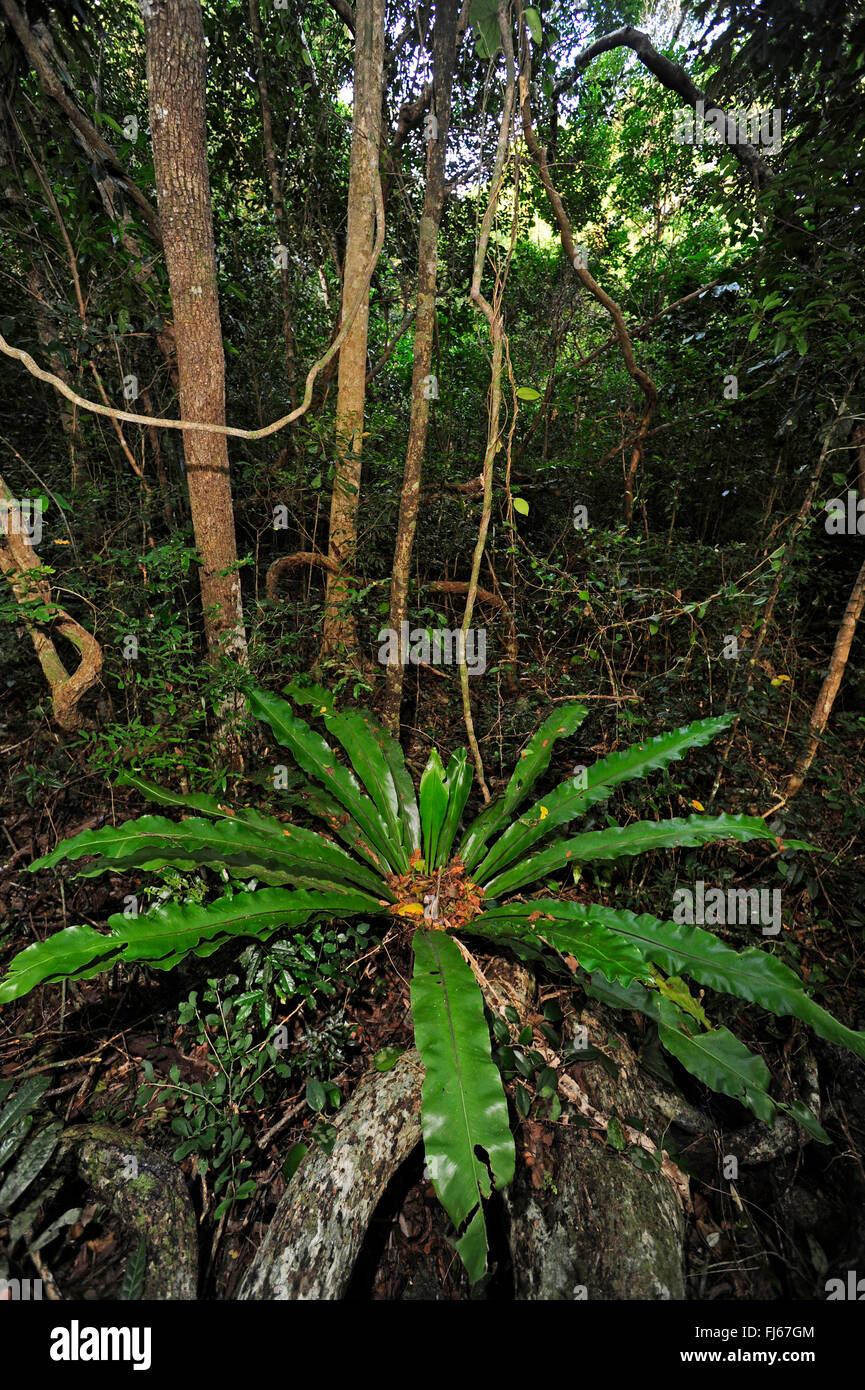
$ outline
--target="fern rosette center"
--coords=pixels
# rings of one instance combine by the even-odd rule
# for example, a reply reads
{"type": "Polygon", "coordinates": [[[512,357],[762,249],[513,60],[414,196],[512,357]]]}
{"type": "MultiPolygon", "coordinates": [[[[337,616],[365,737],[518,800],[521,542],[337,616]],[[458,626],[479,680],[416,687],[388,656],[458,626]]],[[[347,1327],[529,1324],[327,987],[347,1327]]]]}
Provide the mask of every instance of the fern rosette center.
{"type": "Polygon", "coordinates": [[[459,859],[431,874],[426,872],[424,861],[414,854],[409,872],[403,875],[389,873],[385,880],[395,899],[389,910],[391,915],[405,920],[408,925],[422,925],[428,929],[451,931],[462,929],[483,911],[484,890],[466,875],[465,867],[459,859]]]}

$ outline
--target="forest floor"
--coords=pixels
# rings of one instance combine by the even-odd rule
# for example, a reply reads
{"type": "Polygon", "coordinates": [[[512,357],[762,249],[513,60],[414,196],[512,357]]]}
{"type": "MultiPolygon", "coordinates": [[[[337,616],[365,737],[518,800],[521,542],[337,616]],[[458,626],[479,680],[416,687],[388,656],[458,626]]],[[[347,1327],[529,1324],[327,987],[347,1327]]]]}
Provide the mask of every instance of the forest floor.
{"type": "MultiPolygon", "coordinates": [[[[719,1182],[724,1140],[752,1119],[738,1103],[710,1094],[683,1073],[676,1075],[686,1099],[716,1122],[711,1134],[698,1136],[673,1126],[663,1138],[691,1177],[693,1208],[686,1235],[686,1285],[690,1299],[821,1299],[826,1277],[862,1265],[865,1246],[865,1063],[814,1037],[796,1021],[772,1019],[757,1008],[736,1006],[736,1032],[766,1060],[774,1076],[789,1077],[796,1055],[809,1047],[819,1067],[824,1123],[833,1141],[830,1148],[801,1140],[788,1151],[742,1168],[735,1183],[719,1182]]],[[[43,1100],[66,1126],[94,1120],[112,1124],[170,1154],[178,1141],[169,1121],[183,1112],[174,1083],[207,1083],[215,1070],[206,1040],[194,1040],[177,1019],[180,1000],[231,964],[221,954],[168,974],[120,969],[68,987],[46,987],[4,1009],[0,1023],[0,1080],[50,1072],[51,1084],[43,1100]],[[147,1062],[165,1089],[137,1104],[147,1062]]],[[[397,925],[336,983],[331,996],[286,1006],[287,1062],[296,1066],[296,1077],[242,1114],[255,1193],[214,1220],[216,1200],[194,1152],[181,1161],[198,1219],[201,1299],[232,1299],[286,1184],[285,1163],[294,1146],[326,1137],[329,1118],[315,1113],[306,1102],[302,1060],[311,1043],[339,1018],[341,1046],[328,1070],[344,1101],[382,1049],[404,1049],[412,1043],[408,993],[410,962],[406,936],[397,925]]],[[[76,922],[99,925],[140,887],[140,878],[75,879],[70,873],[27,875],[28,862],[80,830],[141,813],[142,803],[125,789],[112,789],[82,763],[27,797],[33,770],[55,758],[58,739],[47,727],[34,731],[22,712],[5,723],[4,742],[14,746],[0,812],[8,854],[0,866],[0,966],[29,942],[76,922]]],[[[347,1297],[364,1300],[510,1298],[512,1293],[501,1209],[493,1205],[489,1216],[495,1271],[482,1290],[470,1290],[418,1151],[392,1184],[375,1215],[347,1297]]],[[[64,1298],[115,1299],[136,1239],[84,1183],[67,1182],[50,1204],[81,1205],[81,1217],[43,1259],[64,1298]]],[[[865,1021],[862,929],[845,921],[843,893],[856,892],[849,881],[832,880],[830,864],[823,889],[842,895],[838,911],[815,932],[805,913],[794,927],[802,973],[823,979],[821,1001],[852,1027],[865,1021]]],[[[517,1155],[538,1153],[548,1123],[534,1115],[520,1121],[517,1155]]],[[[832,817],[815,792],[802,814],[820,815],[822,842],[832,840],[832,817]]],[[[544,994],[573,1014],[573,989],[548,979],[544,994]]],[[[637,1047],[644,1039],[633,1017],[625,1022],[637,1047]]],[[[521,1021],[537,1028],[539,1012],[521,1021]]]]}

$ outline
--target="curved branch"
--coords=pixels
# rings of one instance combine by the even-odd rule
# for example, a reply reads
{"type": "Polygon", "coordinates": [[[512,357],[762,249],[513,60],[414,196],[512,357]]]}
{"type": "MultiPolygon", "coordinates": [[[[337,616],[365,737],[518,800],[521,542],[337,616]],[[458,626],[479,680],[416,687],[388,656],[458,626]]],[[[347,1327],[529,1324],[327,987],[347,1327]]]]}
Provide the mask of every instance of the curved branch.
{"type": "Polygon", "coordinates": [[[317,552],[297,552],[279,558],[272,562],[267,571],[265,583],[266,594],[269,600],[278,599],[278,584],[284,574],[303,565],[317,565],[332,574],[339,574],[339,565],[328,556],[317,552]]]}
{"type": "Polygon", "coordinates": [[[607,294],[582,264],[574,243],[570,223],[561,198],[552,182],[545,154],[532,127],[529,92],[530,76],[529,45],[525,45],[525,65],[519,79],[522,121],[527,144],[537,166],[559,227],[562,246],[569,261],[582,282],[610,315],[613,320],[627,371],[634,381],[640,386],[645,398],[645,406],[625,483],[625,506],[626,520],[630,522],[633,506],[633,483],[642,454],[646,433],[654,412],[657,400],[657,389],[647,373],[637,366],[631,341],[620,306],[607,294]]]}
{"type": "MultiPolygon", "coordinates": [[[[705,95],[680,65],[658,53],[647,34],[631,26],[625,26],[596,40],[578,55],[569,73],[558,82],[553,89],[553,100],[569,89],[580,74],[596,56],[619,47],[627,47],[633,50],[640,61],[667,88],[681,97],[686,104],[695,109],[698,101],[705,101],[705,95]]],[[[759,192],[773,180],[772,172],[750,141],[738,141],[729,143],[728,147],[750,175],[759,192]]]]}
{"type": "Polygon", "coordinates": [[[43,576],[40,562],[27,538],[19,533],[15,511],[16,501],[0,476],[0,534],[0,568],[9,581],[16,599],[22,607],[23,621],[30,635],[36,655],[51,690],[54,719],[60,728],[70,731],[80,728],[83,722],[77,708],[83,696],[99,682],[102,668],[102,650],[96,639],[62,608],[52,602],[49,583],[43,576]],[[77,649],[80,659],[77,669],[70,675],[57,651],[52,639],[43,629],[43,623],[31,618],[29,606],[36,601],[49,611],[59,633],[77,649]]]}
{"type": "Polygon", "coordinates": [[[66,398],[81,408],[114,420],[144,425],[150,428],[187,429],[251,440],[268,437],[292,423],[309,410],[315,378],[339,350],[364,299],[384,241],[384,222],[381,183],[379,179],[375,186],[377,221],[377,234],[372,254],[364,273],[364,282],[356,299],[333,341],[323,356],[311,367],[306,379],[304,396],[300,406],[271,424],[255,430],[247,430],[218,424],[149,416],[115,409],[90,400],[79,395],[57,376],[40,368],[29,353],[11,346],[0,333],[0,352],[22,363],[31,375],[51,385],[66,398]]]}

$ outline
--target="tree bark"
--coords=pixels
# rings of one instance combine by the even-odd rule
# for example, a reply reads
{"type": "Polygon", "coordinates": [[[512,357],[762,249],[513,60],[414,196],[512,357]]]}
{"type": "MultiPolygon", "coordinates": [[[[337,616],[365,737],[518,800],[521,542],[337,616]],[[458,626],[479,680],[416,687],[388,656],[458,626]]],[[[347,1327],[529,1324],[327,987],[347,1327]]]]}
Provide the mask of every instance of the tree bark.
{"type": "Polygon", "coordinates": [[[838,632],[830,663],[810,720],[808,743],[787,784],[784,800],[788,803],[801,787],[811,766],[830,715],[843,677],[857,625],[865,605],[865,562],[862,563],[850,595],[838,632]]]}
{"type": "MultiPolygon", "coordinates": [[[[266,76],[259,9],[259,0],[249,0],[249,13],[257,66],[257,81],[260,99],[264,150],[271,188],[275,220],[281,247],[288,248],[289,230],[281,182],[275,155],[272,125],[272,112],[266,76]]],[[[288,391],[291,408],[297,408],[296,353],[291,311],[288,271],[284,256],[280,256],[278,266],[283,315],[283,328],[288,391]]],[[[293,445],[293,435],[288,438],[293,445]]]]}
{"type": "MultiPolygon", "coordinates": [[[[140,0],[145,26],[151,135],[162,232],[173,307],[181,418],[216,424],[225,424],[225,373],[219,307],[207,155],[205,95],[206,55],[199,0],[140,0]]],[[[186,429],[183,436],[191,515],[201,563],[200,581],[207,643],[211,658],[228,657],[244,665],[247,659],[226,436],[186,429]]],[[[220,709],[221,742],[231,756],[237,757],[236,740],[225,725],[233,709],[220,709]]]]}
{"type": "Polygon", "coordinates": [[[357,659],[357,639],[354,618],[346,608],[356,550],[364,411],[369,310],[368,263],[373,245],[376,211],[375,188],[378,178],[384,43],[384,0],[359,0],[357,7],[353,123],[347,233],[342,300],[343,320],[359,296],[363,298],[340,350],[336,430],[336,459],[331,507],[328,557],[338,565],[338,573],[328,575],[321,655],[328,657],[342,649],[347,657],[357,659]]]}
{"type": "MultiPolygon", "coordinates": [[[[685,1298],[683,1263],[684,1217],[691,1207],[687,1178],[648,1136],[658,1129],[657,1099],[627,1039],[617,1031],[615,1018],[599,1007],[582,1007],[580,1018],[594,1047],[613,1034],[617,1039],[614,1077],[596,1059],[569,1069],[558,1077],[563,1113],[560,1123],[526,1120],[522,1124],[523,1159],[511,1188],[505,1192],[516,1300],[681,1300],[685,1298]],[[628,1147],[623,1151],[597,1140],[608,1136],[615,1117],[628,1147]],[[633,1155],[652,1161],[636,1168],[633,1155]],[[576,1128],[587,1121],[590,1130],[576,1128]]],[[[542,1043],[538,1049],[551,1067],[559,1067],[559,1057],[542,1043]]]]}
{"type": "Polygon", "coordinates": [[[306,1155],[283,1196],[240,1289],[239,1299],[302,1300],[342,1298],[377,1202],[392,1176],[421,1140],[420,1108],[423,1067],[415,1050],[405,1053],[389,1073],[368,1073],[337,1120],[338,1137],[331,1156],[316,1146],[306,1155]]]}
{"type": "MultiPolygon", "coordinates": [[[[391,583],[389,623],[393,632],[400,633],[406,616],[410,567],[417,521],[423,457],[425,452],[431,398],[436,398],[431,386],[432,349],[436,318],[436,296],[439,229],[445,197],[445,163],[456,52],[459,0],[441,0],[436,9],[434,43],[434,117],[437,123],[436,138],[428,141],[425,196],[419,234],[417,307],[413,349],[413,369],[411,415],[391,583]]],[[[405,666],[401,660],[387,667],[385,696],[382,712],[383,721],[396,738],[399,734],[399,719],[405,666]]]]}
{"type": "Polygon", "coordinates": [[[196,1299],[198,1278],[198,1234],[195,1214],[181,1170],[166,1155],[148,1147],[145,1141],[125,1130],[96,1122],[68,1127],[61,1139],[57,1157],[63,1166],[72,1168],[135,1236],[146,1241],[147,1259],[143,1296],[144,1300],[189,1301],[196,1299]]]}

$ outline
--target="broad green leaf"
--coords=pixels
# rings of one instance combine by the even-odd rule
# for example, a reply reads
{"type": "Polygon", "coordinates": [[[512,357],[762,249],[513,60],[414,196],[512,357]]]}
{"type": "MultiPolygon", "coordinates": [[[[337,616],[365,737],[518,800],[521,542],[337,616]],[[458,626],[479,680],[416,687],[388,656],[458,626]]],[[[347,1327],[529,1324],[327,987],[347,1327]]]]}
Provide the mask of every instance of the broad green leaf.
{"type": "Polygon", "coordinates": [[[19,1204],[8,1226],[4,1241],[5,1249],[11,1250],[22,1240],[32,1235],[42,1208],[48,1205],[60,1187],[62,1180],[54,1178],[46,1185],[39,1183],[36,1187],[36,1195],[23,1205],[19,1204]]]}
{"type": "Polygon", "coordinates": [[[685,981],[680,976],[674,976],[664,979],[659,970],[653,973],[652,984],[659,994],[669,999],[681,1010],[690,1015],[705,1029],[711,1029],[711,1022],[701,1004],[694,999],[685,981]]]}
{"type": "MultiPolygon", "coordinates": [[[[362,830],[338,802],[323,789],[306,781],[299,791],[285,797],[287,804],[301,806],[311,815],[324,821],[332,833],[336,835],[357,854],[368,862],[383,880],[389,871],[388,862],[366,839],[362,830]]],[[[382,891],[387,892],[382,882],[382,891]]]]}
{"type": "Polygon", "coordinates": [[[658,1034],[660,1041],[685,1067],[713,1090],[736,1098],[768,1125],[774,1125],[776,1113],[775,1103],[767,1093],[772,1077],[763,1059],[754,1054],[725,1027],[719,1027],[707,1032],[690,1033],[685,1027],[659,1025],[658,1034]]]}
{"type": "Polygon", "coordinates": [[[305,1097],[308,1104],[315,1112],[322,1112],[326,1104],[326,1094],[324,1086],[318,1078],[310,1077],[306,1085],[305,1097]]]}
{"type": "Polygon", "coordinates": [[[514,511],[522,515],[528,515],[530,510],[529,503],[522,497],[517,496],[513,498],[513,503],[514,511]]]}
{"type": "Polygon", "coordinates": [[[27,1115],[0,1140],[0,1169],[7,1165],[9,1157],[20,1147],[33,1125],[35,1116],[27,1115]]]}
{"type": "Polygon", "coordinates": [[[522,752],[503,796],[490,803],[468,829],[461,844],[459,854],[468,871],[472,871],[482,858],[484,849],[490,838],[508,823],[515,810],[529,793],[536,780],[548,767],[556,740],[572,735],[578,729],[589,712],[583,705],[569,703],[546,718],[522,752]]]}
{"type": "Polygon", "coordinates": [[[450,758],[446,774],[448,801],[446,814],[439,835],[435,865],[431,865],[430,870],[447,864],[454,838],[458,829],[473,780],[473,770],[467,759],[466,749],[461,749],[450,758]]]}
{"type": "Polygon", "coordinates": [[[396,1065],[400,1058],[404,1053],[404,1049],[399,1047],[383,1047],[374,1055],[373,1062],[375,1070],[382,1073],[389,1071],[396,1065]]]}
{"type": "Polygon", "coordinates": [[[521,387],[516,390],[517,398],[523,401],[530,402],[541,399],[542,393],[535,389],[530,387],[521,387]]]}
{"type": "Polygon", "coordinates": [[[501,1078],[492,1056],[481,992],[456,943],[442,931],[418,931],[414,938],[414,967],[411,991],[416,1043],[425,1069],[422,1097],[422,1124],[426,1156],[435,1189],[460,1236],[456,1246],[473,1283],[485,1273],[487,1245],[482,1200],[490,1194],[493,1181],[498,1189],[512,1181],[515,1165],[515,1151],[501,1078]]]}
{"type": "Polygon", "coordinates": [[[627,1146],[627,1141],[624,1134],[621,1123],[614,1115],[607,1122],[606,1141],[609,1146],[620,1152],[624,1151],[627,1146]]]}
{"type": "Polygon", "coordinates": [[[593,979],[587,993],[619,1008],[638,1011],[657,1022],[659,1039],[664,1047],[677,1058],[688,1071],[715,1091],[731,1096],[747,1106],[765,1123],[774,1125],[777,1105],[768,1094],[771,1076],[766,1064],[724,1027],[699,1032],[694,1021],[672,1001],[636,982],[625,988],[605,980],[593,979]]]}
{"type": "MultiPolygon", "coordinates": [[[[500,897],[574,862],[590,862],[637,855],[648,851],[699,845],[730,839],[742,842],[757,839],[776,841],[776,837],[761,818],[742,815],[721,815],[714,817],[694,815],[688,817],[655,822],[637,822],[625,827],[610,827],[604,830],[587,832],[567,840],[560,840],[546,850],[531,856],[498,874],[484,863],[475,875],[489,897],[500,897]]],[[[784,847],[806,849],[813,848],[800,841],[786,841],[784,847]]]]}
{"type": "Polygon", "coordinates": [[[527,795],[538,778],[549,765],[555,743],[561,738],[570,736],[579,728],[588,714],[588,709],[580,704],[569,703],[546,718],[522,752],[504,794],[504,804],[508,813],[512,814],[527,795]]]}
{"type": "Polygon", "coordinates": [[[168,902],[146,914],[129,918],[117,913],[109,918],[110,935],[105,936],[88,927],[70,927],[30,946],[12,960],[8,974],[0,986],[0,1004],[19,997],[39,983],[66,978],[87,978],[121,962],[146,961],[156,969],[170,969],[191,952],[206,957],[227,941],[240,937],[265,939],[281,928],[301,926],[313,917],[340,918],[360,913],[379,913],[380,901],[363,893],[331,893],[273,888],[237,894],[208,904],[168,902]]]}
{"type": "Polygon", "coordinates": [[[389,764],[377,739],[374,723],[368,713],[356,711],[323,715],[325,725],[329,733],[338,740],[345,750],[356,773],[388,827],[390,848],[399,874],[408,871],[408,857],[402,845],[403,828],[398,795],[389,764]]]}
{"type": "Polygon", "coordinates": [[[841,1024],[808,996],[800,979],[788,966],[767,951],[751,945],[739,953],[711,933],[698,927],[663,921],[647,914],[636,916],[630,912],[594,905],[588,906],[574,903],[569,905],[575,920],[583,914],[633,943],[648,962],[657,961],[668,974],[684,974],[706,987],[758,1004],[778,1016],[794,1016],[811,1026],[818,1035],[865,1057],[865,1032],[856,1032],[841,1024]]]}
{"type": "Polygon", "coordinates": [[[523,12],[526,23],[530,30],[535,45],[540,48],[542,44],[542,30],[540,16],[537,10],[532,7],[527,7],[523,12]]]}
{"type": "Polygon", "coordinates": [[[437,750],[433,749],[421,778],[419,793],[419,801],[423,838],[424,857],[430,873],[436,863],[436,856],[439,837],[446,815],[448,803],[448,792],[445,777],[445,771],[437,750]]]}
{"type": "Polygon", "coordinates": [[[489,803],[472,823],[464,835],[457,854],[469,873],[483,856],[487,841],[511,820],[511,816],[505,805],[504,798],[499,797],[489,803]]]}
{"type": "Polygon", "coordinates": [[[410,853],[421,850],[421,826],[419,810],[413,784],[405,764],[404,756],[401,746],[388,732],[378,725],[373,725],[372,732],[378,743],[389,766],[397,794],[402,822],[402,843],[410,853]]]}
{"type": "Polygon", "coordinates": [[[501,39],[497,17],[497,7],[494,0],[472,0],[469,17],[469,21],[476,36],[476,50],[481,58],[487,62],[500,46],[501,39]]]}
{"type": "Polygon", "coordinates": [[[575,919],[570,909],[573,905],[552,900],[540,899],[522,903],[512,903],[488,910],[473,920],[467,929],[472,933],[492,939],[527,941],[537,937],[562,954],[574,955],[583,969],[589,972],[599,970],[608,978],[626,985],[635,979],[649,980],[651,970],[640,951],[634,946],[619,939],[601,924],[586,918],[575,919]]]}
{"type": "Polygon", "coordinates": [[[147,961],[158,969],[169,969],[192,950],[197,954],[209,954],[198,947],[215,939],[219,944],[236,937],[266,938],[282,927],[297,927],[316,917],[335,919],[380,911],[380,902],[361,892],[341,893],[273,888],[235,894],[206,905],[190,903],[165,903],[148,914],[128,919],[117,913],[108,919],[112,935],[124,944],[123,961],[147,961]]]}
{"type": "Polygon", "coordinates": [[[334,695],[325,687],[315,683],[303,684],[296,678],[283,688],[283,693],[296,704],[309,705],[320,715],[334,713],[334,695]]]}
{"type": "Polygon", "coordinates": [[[287,1183],[291,1180],[309,1149],[309,1145],[299,1142],[294,1144],[290,1150],[282,1168],[283,1175],[287,1183]]]}
{"type": "Polygon", "coordinates": [[[787,1105],[779,1102],[779,1108],[784,1110],[791,1114],[796,1121],[818,1142],[829,1145],[831,1141],[828,1135],[810,1109],[802,1101],[796,1100],[787,1105]]]}
{"type": "Polygon", "coordinates": [[[69,1208],[63,1213],[32,1242],[28,1246],[28,1253],[37,1252],[52,1241],[59,1233],[65,1227],[73,1224],[79,1220],[81,1213],[81,1207],[69,1208]]]}
{"type": "Polygon", "coordinates": [[[118,942],[88,926],[72,926],[27,947],[16,955],[10,963],[6,975],[0,984],[0,1004],[7,1003],[26,994],[36,986],[45,982],[67,978],[85,978],[84,972],[91,968],[90,974],[109,969],[121,948],[118,942]]]}
{"type": "Polygon", "coordinates": [[[307,886],[325,882],[338,892],[346,880],[380,896],[390,894],[379,877],[335,844],[312,831],[247,813],[243,819],[229,813],[215,823],[192,816],[177,823],[160,816],[146,816],[118,825],[85,832],[58,846],[52,853],[31,865],[31,869],[51,867],[61,858],[75,860],[85,855],[102,856],[78,873],[80,877],[93,877],[118,866],[153,870],[171,864],[192,869],[198,864],[243,871],[242,877],[307,886]]]}
{"type": "MultiPolygon", "coordinates": [[[[201,793],[177,793],[152,783],[136,774],[125,772],[118,777],[118,784],[134,786],[150,799],[162,804],[187,810],[197,810],[218,820],[239,822],[264,835],[274,836],[278,842],[285,829],[284,823],[272,817],[265,816],[253,808],[244,806],[230,807],[212,796],[201,793]]],[[[325,821],[332,832],[370,864],[383,879],[390,868],[387,859],[369,843],[361,829],[337,800],[322,788],[305,781],[300,792],[284,797],[286,804],[301,804],[313,815],[325,821]]],[[[39,860],[36,866],[45,866],[45,860],[39,860]]]]}
{"type": "MultiPolygon", "coordinates": [[[[557,828],[581,816],[593,805],[609,796],[614,787],[626,781],[644,777],[651,771],[662,769],[694,747],[703,746],[732,722],[732,714],[697,722],[683,728],[648,739],[627,749],[610,755],[587,768],[582,775],[565,781],[522,815],[491,848],[479,872],[488,875],[525,856],[531,845],[557,828]]],[[[572,730],[576,729],[587,713],[582,706],[576,705],[572,730]]],[[[544,731],[549,727],[555,730],[555,715],[542,726],[538,736],[550,737],[544,731]]],[[[559,713],[558,719],[567,719],[570,706],[559,713]]],[[[548,756],[537,771],[544,771],[549,761],[548,756]]],[[[508,807],[511,811],[522,800],[521,796],[508,807]]],[[[519,767],[511,780],[512,784],[520,771],[519,767]]],[[[533,784],[535,777],[531,777],[526,790],[533,784]]],[[[535,738],[525,752],[529,754],[535,738]]]]}
{"type": "Polygon", "coordinates": [[[394,869],[400,862],[400,846],[392,844],[387,824],[375,804],[364,794],[355,775],[339,764],[330,745],[293,712],[287,702],[266,692],[253,690],[248,693],[248,701],[252,714],[268,723],[279,742],[290,749],[296,761],[303,771],[316,780],[348,810],[370,841],[394,869]]]}
{"type": "Polygon", "coordinates": [[[50,1078],[44,1074],[25,1079],[12,1098],[0,1113],[0,1141],[4,1138],[16,1125],[34,1109],[43,1093],[50,1087],[50,1078]]]}
{"type": "MultiPolygon", "coordinates": [[[[238,822],[263,835],[275,837],[277,844],[285,829],[284,823],[249,806],[228,806],[212,796],[202,793],[178,793],[159,786],[136,774],[123,771],[117,779],[119,785],[133,785],[148,798],[160,804],[186,810],[196,810],[217,820],[238,822]]],[[[305,781],[302,792],[284,798],[287,804],[302,804],[308,807],[310,813],[326,821],[330,829],[368,862],[383,877],[389,869],[387,860],[365,840],[363,833],[338,801],[321,788],[305,781]]],[[[41,860],[28,867],[45,867],[47,861],[41,860]]]]}

